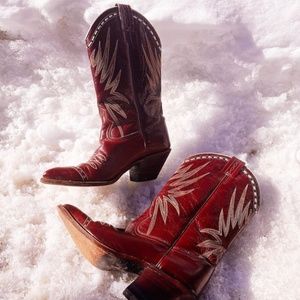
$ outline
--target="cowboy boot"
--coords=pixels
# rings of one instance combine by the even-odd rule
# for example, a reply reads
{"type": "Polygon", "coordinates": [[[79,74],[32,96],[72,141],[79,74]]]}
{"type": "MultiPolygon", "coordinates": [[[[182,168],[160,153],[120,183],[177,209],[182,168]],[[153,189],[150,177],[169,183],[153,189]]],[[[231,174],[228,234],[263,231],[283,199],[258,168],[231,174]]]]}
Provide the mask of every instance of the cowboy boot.
{"type": "Polygon", "coordinates": [[[51,184],[82,186],[107,185],[117,181],[122,174],[129,170],[131,181],[143,181],[155,179],[158,175],[170,151],[170,144],[162,110],[161,99],[161,46],[159,37],[149,21],[126,5],[117,5],[117,7],[109,9],[99,16],[88,32],[86,39],[87,50],[90,61],[92,74],[97,97],[97,102],[102,125],[98,148],[87,162],[77,166],[65,167],[58,167],[47,170],[43,175],[41,182],[51,184]]]}
{"type": "MultiPolygon", "coordinates": [[[[220,191],[229,193],[229,189],[233,184],[240,185],[244,181],[249,183],[247,190],[247,197],[249,209],[248,220],[258,208],[259,194],[258,186],[252,173],[237,159],[215,154],[200,154],[186,159],[177,171],[169,180],[156,197],[149,208],[140,216],[130,223],[125,230],[115,228],[107,224],[94,221],[77,208],[68,204],[58,206],[59,213],[74,241],[84,256],[95,266],[104,269],[121,269],[137,273],[147,266],[155,266],[172,248],[174,243],[201,209],[205,208],[214,195],[219,195],[220,191]]],[[[217,208],[223,204],[222,199],[217,198],[213,204],[217,208]]],[[[239,229],[244,226],[243,219],[238,222],[239,229]]]]}
{"type": "Polygon", "coordinates": [[[186,226],[182,227],[181,231],[172,244],[156,264],[145,268],[142,274],[123,292],[127,299],[133,300],[171,300],[180,299],[185,300],[192,299],[196,300],[209,280],[218,263],[238,234],[250,220],[255,211],[257,211],[259,202],[259,195],[257,183],[252,174],[244,167],[244,163],[234,158],[228,162],[223,177],[217,186],[202,205],[195,211],[186,226]]]}

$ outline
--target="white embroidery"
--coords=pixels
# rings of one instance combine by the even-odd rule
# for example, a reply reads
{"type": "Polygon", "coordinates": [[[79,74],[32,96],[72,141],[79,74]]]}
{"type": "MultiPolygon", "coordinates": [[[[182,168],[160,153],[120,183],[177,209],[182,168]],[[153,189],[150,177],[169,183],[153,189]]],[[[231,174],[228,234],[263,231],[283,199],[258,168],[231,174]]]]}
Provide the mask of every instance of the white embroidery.
{"type": "Polygon", "coordinates": [[[104,162],[107,160],[106,156],[102,153],[98,151],[99,152],[96,152],[86,164],[87,164],[94,169],[97,170],[102,164],[104,162]]]}
{"type": "Polygon", "coordinates": [[[85,220],[82,224],[83,227],[88,227],[88,226],[92,220],[87,216],[85,220]]]}
{"type": "Polygon", "coordinates": [[[78,166],[76,167],[71,167],[75,170],[76,170],[78,174],[79,174],[83,181],[84,181],[88,180],[88,177],[86,173],[78,166]]]}
{"type": "MultiPolygon", "coordinates": [[[[253,174],[245,167],[243,167],[242,171],[250,180],[253,191],[254,196],[253,207],[256,212],[258,211],[259,205],[259,197],[258,192],[259,188],[258,187],[255,179],[253,174]]],[[[206,159],[209,157],[208,154],[201,154],[197,156],[192,156],[185,160],[185,162],[188,162],[194,160],[194,158],[199,159],[206,159]]],[[[229,157],[223,155],[215,154],[214,153],[213,158],[229,161],[229,157]]]]}
{"type": "Polygon", "coordinates": [[[222,209],[219,215],[218,229],[208,228],[200,229],[200,233],[204,233],[210,235],[213,239],[207,239],[196,246],[208,249],[201,255],[209,259],[211,255],[215,255],[218,261],[221,257],[225,250],[221,238],[226,238],[230,232],[236,228],[236,225],[240,229],[247,220],[250,214],[249,209],[251,202],[250,200],[244,207],[248,186],[247,184],[242,193],[239,201],[237,205],[236,210],[234,210],[236,194],[236,187],[232,194],[226,220],[224,216],[224,210],[222,209]]]}
{"type": "Polygon", "coordinates": [[[161,215],[165,225],[167,220],[168,214],[168,204],[171,204],[175,209],[178,215],[180,215],[180,208],[178,203],[176,199],[177,197],[181,197],[194,191],[194,188],[183,190],[192,184],[206,176],[211,173],[208,172],[204,174],[195,176],[194,178],[190,178],[198,172],[207,166],[211,162],[208,162],[198,167],[191,170],[193,164],[188,165],[180,168],[169,181],[171,181],[168,191],[166,195],[159,196],[155,201],[150,223],[146,234],[150,234],[155,226],[158,214],[159,211],[161,215]]]}
{"type": "Polygon", "coordinates": [[[154,39],[156,44],[157,44],[158,48],[161,49],[161,46],[158,41],[153,31],[149,29],[151,28],[148,26],[147,26],[146,22],[145,22],[140,18],[134,15],[132,16],[136,19],[147,28],[150,33],[154,39]]]}
{"type": "Polygon", "coordinates": [[[142,45],[142,49],[146,63],[147,67],[147,71],[146,75],[148,80],[148,84],[147,86],[149,94],[146,97],[144,105],[146,113],[151,116],[155,116],[160,113],[161,106],[159,102],[160,100],[160,89],[161,71],[160,54],[155,47],[152,47],[146,33],[145,38],[146,43],[142,45]]]}
{"type": "Polygon", "coordinates": [[[120,133],[120,136],[123,137],[124,133],[119,121],[119,117],[125,118],[126,120],[127,116],[125,112],[117,102],[125,103],[129,104],[129,100],[125,96],[120,93],[116,91],[120,82],[121,75],[122,71],[120,69],[115,77],[114,75],[115,71],[117,53],[118,49],[118,39],[116,42],[113,53],[110,59],[110,28],[108,28],[105,44],[103,52],[101,46],[101,41],[99,42],[97,54],[95,48],[90,55],[91,66],[95,68],[95,77],[100,74],[100,78],[99,80],[102,85],[105,81],[104,91],[110,90],[110,96],[104,100],[104,105],[108,113],[116,125],[120,133]]]}
{"type": "MultiPolygon", "coordinates": [[[[91,40],[87,46],[89,48],[91,47],[94,42],[94,41],[96,38],[100,30],[107,21],[108,19],[106,18],[105,20],[100,22],[93,34],[91,38],[91,40]]],[[[117,16],[118,14],[116,13],[114,13],[110,15],[108,17],[110,20],[111,18],[117,16]]],[[[88,32],[89,33],[90,29],[88,32]]]]}

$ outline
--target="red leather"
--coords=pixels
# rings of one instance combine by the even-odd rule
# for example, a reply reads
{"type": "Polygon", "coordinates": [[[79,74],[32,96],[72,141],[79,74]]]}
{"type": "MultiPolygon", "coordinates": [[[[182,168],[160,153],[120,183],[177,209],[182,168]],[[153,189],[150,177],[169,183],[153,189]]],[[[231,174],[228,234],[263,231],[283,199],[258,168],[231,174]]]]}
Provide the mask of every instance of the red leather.
{"type": "Polygon", "coordinates": [[[97,99],[97,103],[102,123],[99,146],[89,161],[74,167],[58,167],[47,170],[43,175],[42,182],[47,183],[61,184],[92,183],[107,184],[111,183],[133,166],[135,162],[155,153],[160,153],[170,148],[170,144],[162,110],[160,95],[161,91],[160,39],[149,21],[126,5],[119,5],[100,15],[91,27],[86,38],[87,51],[90,59],[92,73],[97,99]]]}
{"type": "Polygon", "coordinates": [[[197,208],[202,205],[217,186],[224,175],[223,169],[227,159],[225,156],[219,155],[217,159],[208,158],[199,160],[195,164],[194,160],[183,162],[177,171],[168,181],[156,197],[149,208],[140,216],[128,225],[126,231],[138,236],[149,238],[156,241],[160,241],[170,245],[174,242],[174,235],[177,235],[187,223],[197,208]],[[153,223],[155,225],[152,230],[153,223]],[[164,220],[166,214],[168,215],[164,220]]]}
{"type": "Polygon", "coordinates": [[[124,229],[119,229],[105,223],[97,221],[95,222],[92,220],[85,214],[77,208],[71,205],[67,204],[62,207],[67,210],[77,223],[85,230],[102,244],[103,249],[123,259],[133,261],[143,265],[147,263],[156,263],[162,255],[162,254],[166,252],[167,248],[163,243],[152,243],[150,240],[142,239],[135,237],[124,231],[124,229]],[[132,249],[129,252],[128,249],[132,249]],[[143,249],[143,251],[139,250],[143,249]]]}
{"type": "Polygon", "coordinates": [[[226,172],[218,187],[195,214],[178,238],[167,255],[160,259],[156,266],[191,289],[198,295],[209,278],[214,267],[220,260],[235,237],[244,227],[257,209],[258,197],[258,189],[255,180],[249,171],[248,174],[243,173],[243,166],[238,172],[228,173],[226,172]],[[206,272],[203,273],[203,265],[211,264],[211,268],[206,268],[206,272]]]}
{"type": "MultiPolygon", "coordinates": [[[[139,263],[142,267],[149,267],[179,282],[194,294],[198,295],[210,277],[216,265],[238,233],[242,230],[258,208],[259,202],[259,188],[253,175],[240,160],[216,154],[199,154],[186,159],[175,173],[168,181],[146,211],[128,225],[125,231],[116,230],[98,222],[91,222],[88,226],[84,226],[86,233],[92,235],[94,239],[100,241],[102,248],[118,257],[139,263]]],[[[71,212],[75,221],[82,224],[84,218],[79,218],[80,212],[71,212]]]]}

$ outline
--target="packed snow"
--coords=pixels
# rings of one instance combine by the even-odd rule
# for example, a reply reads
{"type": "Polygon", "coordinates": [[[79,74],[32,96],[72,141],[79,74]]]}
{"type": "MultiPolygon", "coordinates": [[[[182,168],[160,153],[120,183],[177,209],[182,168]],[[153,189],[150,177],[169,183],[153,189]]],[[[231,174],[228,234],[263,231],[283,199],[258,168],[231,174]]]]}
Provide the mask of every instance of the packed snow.
{"type": "Polygon", "coordinates": [[[172,145],[172,151],[158,179],[152,182],[132,183],[126,173],[117,183],[110,186],[83,188],[44,185],[38,182],[43,172],[50,167],[77,164],[87,160],[97,146],[99,125],[95,95],[84,40],[86,32],[97,16],[106,9],[114,5],[116,1],[28,0],[0,0],[0,165],[2,178],[0,182],[0,299],[108,299],[124,299],[122,292],[135,277],[129,274],[102,271],[91,265],[78,251],[57,214],[56,209],[57,204],[69,203],[77,206],[93,218],[121,227],[142,212],[185,157],[198,152],[218,152],[236,156],[245,161],[258,179],[262,194],[262,204],[259,212],[232,246],[217,268],[201,299],[241,300],[300,299],[300,121],[300,2],[292,0],[261,0],[243,1],[233,0],[127,1],[130,5],[149,19],[160,34],[163,46],[162,95],[163,107],[172,145]]]}

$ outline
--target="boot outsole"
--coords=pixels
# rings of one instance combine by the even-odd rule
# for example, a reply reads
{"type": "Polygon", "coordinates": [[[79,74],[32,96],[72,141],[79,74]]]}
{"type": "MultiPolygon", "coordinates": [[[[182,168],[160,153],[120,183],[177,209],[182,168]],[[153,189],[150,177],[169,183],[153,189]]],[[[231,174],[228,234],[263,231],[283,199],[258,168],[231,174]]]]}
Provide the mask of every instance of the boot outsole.
{"type": "Polygon", "coordinates": [[[137,274],[142,270],[142,266],[137,263],[130,260],[118,258],[114,255],[113,251],[103,245],[90,234],[77,222],[63,205],[59,205],[57,209],[58,209],[58,213],[70,234],[73,240],[83,256],[93,265],[98,268],[103,270],[116,271],[125,271],[137,274]]]}

